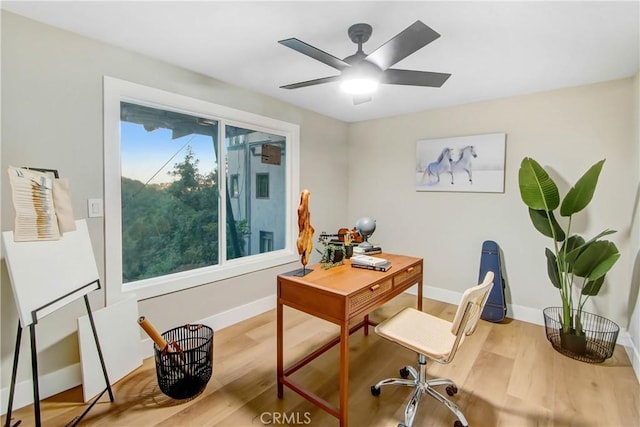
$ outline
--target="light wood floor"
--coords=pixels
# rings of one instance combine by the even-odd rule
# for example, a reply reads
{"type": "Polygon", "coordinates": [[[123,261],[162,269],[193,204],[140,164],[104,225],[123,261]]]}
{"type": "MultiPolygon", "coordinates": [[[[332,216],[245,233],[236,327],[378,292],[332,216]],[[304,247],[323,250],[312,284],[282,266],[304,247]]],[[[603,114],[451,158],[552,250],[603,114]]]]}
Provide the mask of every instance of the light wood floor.
{"type": "MultiPolygon", "coordinates": [[[[473,427],[510,426],[574,426],[587,427],[640,426],[640,387],[623,348],[618,345],[613,356],[602,364],[588,364],[565,357],[553,350],[541,326],[515,321],[498,324],[481,321],[474,335],[466,341],[450,365],[429,364],[429,375],[455,379],[460,390],[454,398],[473,427]]],[[[214,373],[205,390],[193,399],[178,402],[167,397],[158,389],[153,359],[147,359],[142,366],[114,385],[115,403],[110,403],[106,395],[93,407],[81,424],[89,426],[260,426],[270,423],[274,415],[286,414],[288,423],[283,424],[276,418],[272,425],[339,426],[336,419],[316,408],[286,387],[283,400],[276,398],[276,374],[275,309],[215,333],[214,342],[214,373]]],[[[415,354],[372,334],[365,338],[360,330],[352,336],[350,343],[350,425],[355,427],[376,426],[396,426],[401,419],[411,389],[391,386],[383,388],[380,397],[370,395],[370,386],[380,379],[398,375],[398,369],[406,364],[415,364],[415,354]]],[[[291,309],[285,309],[285,356],[287,365],[337,334],[338,327],[291,309]]],[[[328,400],[337,403],[338,348],[336,347],[293,375],[328,400]]],[[[64,426],[85,409],[81,388],[77,387],[42,401],[42,418],[44,426],[64,426]]],[[[455,418],[445,407],[429,397],[424,397],[419,407],[414,426],[452,426],[455,418]]],[[[415,298],[404,294],[375,312],[371,318],[380,320],[415,302],[415,298]]],[[[425,299],[424,310],[448,320],[452,319],[456,307],[425,299]]],[[[14,411],[14,420],[22,420],[22,426],[34,426],[33,406],[14,411]]]]}

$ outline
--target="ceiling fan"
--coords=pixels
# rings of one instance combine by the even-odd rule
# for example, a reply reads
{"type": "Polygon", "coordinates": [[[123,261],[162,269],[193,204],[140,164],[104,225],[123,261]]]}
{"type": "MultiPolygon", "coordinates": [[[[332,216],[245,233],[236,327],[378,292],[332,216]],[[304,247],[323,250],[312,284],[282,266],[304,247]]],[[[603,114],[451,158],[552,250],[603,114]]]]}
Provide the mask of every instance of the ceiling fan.
{"type": "Polygon", "coordinates": [[[432,87],[441,87],[452,74],[389,68],[441,36],[436,32],[419,20],[407,28],[369,54],[363,53],[362,46],[370,37],[372,33],[372,28],[369,24],[361,23],[352,25],[348,30],[348,35],[353,42],[359,46],[355,54],[340,59],[300,40],[295,38],[280,40],[279,43],[325,64],[340,71],[342,74],[286,85],[280,87],[286,89],[294,89],[332,82],[340,81],[342,90],[354,95],[354,105],[360,104],[371,100],[370,94],[377,89],[378,84],[389,84],[432,87]]]}

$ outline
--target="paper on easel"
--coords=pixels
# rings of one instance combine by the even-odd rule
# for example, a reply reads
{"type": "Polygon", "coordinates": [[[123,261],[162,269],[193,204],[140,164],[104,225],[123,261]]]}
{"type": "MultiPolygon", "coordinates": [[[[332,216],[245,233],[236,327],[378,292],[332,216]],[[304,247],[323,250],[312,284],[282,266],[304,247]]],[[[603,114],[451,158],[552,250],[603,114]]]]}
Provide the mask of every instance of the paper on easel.
{"type": "Polygon", "coordinates": [[[53,202],[58,223],[60,233],[63,234],[67,232],[76,230],[75,218],[74,215],[70,195],[68,179],[64,178],[53,179],[53,202]]]}
{"type": "Polygon", "coordinates": [[[53,179],[47,174],[27,169],[10,166],[8,171],[12,192],[13,205],[15,210],[14,241],[60,240],[60,232],[53,199],[53,179]]]}

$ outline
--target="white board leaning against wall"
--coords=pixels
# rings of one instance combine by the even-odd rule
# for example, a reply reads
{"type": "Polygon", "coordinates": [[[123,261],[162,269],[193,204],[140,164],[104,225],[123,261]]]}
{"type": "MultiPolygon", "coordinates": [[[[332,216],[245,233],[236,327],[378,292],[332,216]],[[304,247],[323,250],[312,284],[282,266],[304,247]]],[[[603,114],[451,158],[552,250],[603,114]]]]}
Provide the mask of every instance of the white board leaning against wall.
{"type": "MultiPolygon", "coordinates": [[[[105,364],[110,382],[115,383],[137,368],[142,364],[142,356],[140,350],[140,341],[139,328],[137,323],[138,315],[137,297],[132,294],[130,297],[93,312],[93,317],[105,364]]],[[[83,391],[84,401],[88,402],[104,389],[104,379],[88,315],[78,318],[78,336],[80,351],[83,391]]]]}

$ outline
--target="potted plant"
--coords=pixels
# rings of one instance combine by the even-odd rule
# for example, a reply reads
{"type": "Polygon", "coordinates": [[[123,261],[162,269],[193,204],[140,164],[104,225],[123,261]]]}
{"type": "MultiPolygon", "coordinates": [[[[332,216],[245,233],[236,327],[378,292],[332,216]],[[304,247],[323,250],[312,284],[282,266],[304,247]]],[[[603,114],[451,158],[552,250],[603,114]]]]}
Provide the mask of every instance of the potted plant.
{"type": "Polygon", "coordinates": [[[589,297],[597,295],[601,289],[606,275],[620,257],[619,251],[614,243],[601,238],[616,232],[608,229],[588,240],[577,234],[573,234],[571,229],[573,216],[583,210],[591,202],[605,159],[595,163],[576,183],[561,200],[557,185],[540,164],[528,156],[522,160],[519,172],[519,187],[522,200],[529,207],[529,215],[535,228],[544,235],[552,239],[553,249],[546,248],[547,269],[549,278],[554,287],[558,288],[563,306],[558,310],[557,319],[561,326],[560,337],[561,347],[577,354],[586,352],[586,339],[583,327],[585,313],[583,307],[589,297]],[[557,207],[560,216],[566,218],[564,227],[558,222],[557,207]]]}

